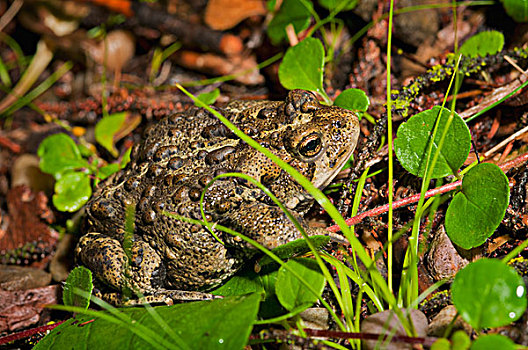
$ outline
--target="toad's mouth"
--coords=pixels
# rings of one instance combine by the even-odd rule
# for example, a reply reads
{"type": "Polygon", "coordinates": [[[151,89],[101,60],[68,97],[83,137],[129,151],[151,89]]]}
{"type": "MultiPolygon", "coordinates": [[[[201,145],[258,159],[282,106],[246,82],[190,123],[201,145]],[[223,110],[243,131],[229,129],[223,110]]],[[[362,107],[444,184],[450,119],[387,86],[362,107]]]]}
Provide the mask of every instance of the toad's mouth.
{"type": "Polygon", "coordinates": [[[351,156],[355,148],[355,145],[349,149],[346,149],[343,154],[336,157],[338,159],[333,166],[326,166],[323,164],[328,164],[335,161],[327,159],[326,155],[322,157],[316,162],[319,163],[317,168],[321,169],[314,174],[314,178],[313,185],[317,187],[318,189],[322,189],[329,185],[329,184],[343,167],[351,156]]]}

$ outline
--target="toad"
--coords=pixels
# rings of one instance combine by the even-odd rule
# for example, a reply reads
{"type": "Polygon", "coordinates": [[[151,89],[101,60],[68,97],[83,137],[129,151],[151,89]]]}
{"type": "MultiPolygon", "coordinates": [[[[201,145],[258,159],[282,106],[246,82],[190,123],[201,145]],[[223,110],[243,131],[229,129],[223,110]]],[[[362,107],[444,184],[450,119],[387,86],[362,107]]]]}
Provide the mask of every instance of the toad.
{"type": "MultiPolygon", "coordinates": [[[[109,300],[127,289],[144,296],[147,302],[201,298],[202,293],[219,285],[234,274],[257,250],[236,236],[218,232],[221,243],[203,226],[181,221],[164,213],[168,212],[195,219],[201,219],[200,198],[203,190],[217,175],[228,172],[237,172],[249,175],[271,190],[310,233],[303,217],[313,203],[313,199],[293,178],[264,155],[246,144],[206,109],[194,108],[165,118],[146,130],[143,141],[132,148],[130,164],[105,181],[86,207],[85,235],[81,237],[76,249],[77,260],[92,271],[96,280],[108,290],[104,297],[109,300]],[[128,255],[124,247],[126,207],[135,208],[133,232],[128,255]]],[[[284,101],[234,101],[217,110],[241,130],[296,169],[319,188],[325,188],[349,158],[357,143],[359,134],[358,118],[354,112],[320,104],[312,93],[301,90],[292,90],[284,101]]],[[[213,182],[205,193],[204,208],[207,219],[232,229],[271,249],[301,237],[300,233],[282,210],[273,203],[262,191],[241,178],[225,177],[213,182]]]]}

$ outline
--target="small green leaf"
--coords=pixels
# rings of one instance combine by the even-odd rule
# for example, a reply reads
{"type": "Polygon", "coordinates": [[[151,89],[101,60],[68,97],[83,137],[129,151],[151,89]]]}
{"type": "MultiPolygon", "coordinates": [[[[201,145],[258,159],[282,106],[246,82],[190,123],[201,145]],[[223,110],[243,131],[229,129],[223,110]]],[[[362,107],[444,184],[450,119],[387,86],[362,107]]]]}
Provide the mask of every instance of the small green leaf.
{"type": "Polygon", "coordinates": [[[454,332],[452,336],[451,337],[452,349],[457,349],[464,350],[468,349],[471,345],[471,341],[468,335],[463,330],[459,330],[455,332],[454,332]]]}
{"type": "MultiPolygon", "coordinates": [[[[251,294],[246,296],[228,297],[222,299],[210,301],[204,301],[167,306],[154,307],[150,312],[143,308],[123,308],[114,310],[130,321],[118,321],[114,323],[103,318],[89,315],[78,315],[53,330],[36,345],[35,349],[112,349],[243,349],[247,343],[258,309],[261,298],[260,294],[251,294]],[[151,315],[154,311],[158,316],[156,321],[151,315]]],[[[99,313],[112,316],[107,310],[99,313]]]]}
{"type": "MultiPolygon", "coordinates": [[[[514,350],[518,348],[514,342],[509,338],[505,336],[498,334],[485,334],[480,336],[475,340],[471,346],[470,350],[498,350],[496,349],[505,350],[514,350]]],[[[454,350],[458,348],[453,347],[454,350]]]]}
{"type": "MultiPolygon", "coordinates": [[[[438,116],[440,119],[438,128],[432,149],[433,156],[438,148],[438,144],[451,112],[444,108],[440,114],[441,107],[436,106],[431,109],[421,112],[413,116],[406,122],[400,125],[397,132],[397,138],[394,142],[395,152],[398,159],[404,168],[414,175],[423,177],[427,160],[427,153],[432,137],[433,129],[438,116]]],[[[453,174],[459,169],[467,158],[471,145],[470,141],[471,137],[468,127],[458,114],[454,113],[452,122],[450,126],[443,144],[439,158],[432,173],[432,178],[438,178],[453,174]]]]}
{"type": "Polygon", "coordinates": [[[528,22],[528,0],[502,0],[506,13],[516,21],[519,22],[528,22]]]}
{"type": "Polygon", "coordinates": [[[132,148],[133,147],[129,147],[124,153],[122,158],[120,164],[121,169],[125,168],[125,167],[130,161],[130,156],[132,148]]]}
{"type": "Polygon", "coordinates": [[[321,272],[317,263],[312,259],[304,258],[290,259],[286,264],[289,267],[306,280],[319,294],[315,295],[290,272],[282,266],[279,271],[275,288],[277,297],[281,304],[289,311],[305,309],[312,305],[322,293],[325,283],[325,279],[321,272]]]}
{"type": "Polygon", "coordinates": [[[40,158],[40,169],[44,172],[53,175],[56,179],[60,178],[62,173],[73,170],[90,167],[89,166],[88,162],[82,158],[79,149],[73,140],[67,135],[63,133],[60,133],[49,136],[40,143],[37,153],[40,158]]]}
{"type": "Polygon", "coordinates": [[[448,339],[442,338],[438,338],[431,346],[430,350],[451,350],[451,344],[448,339]]]}
{"type": "Polygon", "coordinates": [[[312,3],[308,1],[292,0],[283,0],[281,7],[270,22],[267,29],[268,35],[274,45],[287,38],[285,28],[290,24],[292,24],[296,34],[307,28],[310,22],[311,14],[313,7],[312,3]]]}
{"type": "Polygon", "coordinates": [[[72,212],[79,210],[88,200],[91,197],[92,191],[90,184],[90,179],[87,174],[80,172],[69,172],[62,175],[55,184],[55,193],[53,196],[53,203],[58,210],[72,212]]]}
{"type": "MultiPolygon", "coordinates": [[[[211,91],[206,93],[202,93],[197,96],[197,99],[201,100],[204,104],[209,105],[213,104],[219,96],[220,95],[220,91],[217,87],[215,89],[211,91]]],[[[197,102],[195,102],[195,106],[199,106],[197,102]]]]}
{"type": "Polygon", "coordinates": [[[370,102],[367,96],[363,90],[357,89],[347,89],[342,92],[334,101],[334,105],[339,107],[354,111],[366,112],[369,106],[370,102]]]}
{"type": "Polygon", "coordinates": [[[357,6],[358,0],[318,0],[318,3],[323,7],[329,10],[333,10],[337,8],[341,8],[341,11],[348,11],[353,9],[357,6]]]}
{"type": "Polygon", "coordinates": [[[460,48],[459,52],[465,56],[470,57],[483,57],[494,54],[502,50],[504,43],[504,38],[503,34],[497,31],[485,31],[477,34],[468,39],[460,48]]]}
{"type": "Polygon", "coordinates": [[[114,135],[120,130],[124,123],[126,118],[127,112],[120,112],[103,117],[96,125],[95,130],[95,137],[98,143],[102,145],[106,149],[115,157],[119,156],[118,155],[118,151],[115,147],[114,140],[114,135]]]}
{"type": "Polygon", "coordinates": [[[318,39],[312,38],[306,38],[295,46],[291,47],[287,50],[279,69],[278,73],[280,82],[285,88],[290,90],[297,89],[302,89],[321,92],[323,89],[324,49],[322,44],[318,39]]]}
{"type": "Polygon", "coordinates": [[[465,249],[469,249],[481,245],[487,238],[491,236],[502,220],[509,202],[509,189],[507,177],[497,165],[490,163],[482,163],[469,170],[462,180],[462,191],[456,194],[446,212],[445,225],[447,235],[456,244],[465,249]]]}
{"type": "Polygon", "coordinates": [[[480,259],[468,265],[457,273],[451,287],[453,303],[464,320],[477,330],[484,328],[492,328],[506,325],[520,318],[524,312],[527,304],[526,289],[523,279],[510,267],[498,260],[490,259],[480,259]]]}
{"type": "Polygon", "coordinates": [[[69,274],[65,282],[63,289],[63,301],[64,305],[69,306],[75,306],[80,307],[86,310],[90,304],[90,300],[84,296],[80,295],[76,292],[76,288],[86,292],[89,296],[92,292],[93,287],[92,280],[92,274],[90,270],[82,266],[78,266],[73,269],[69,274]]]}
{"type": "Polygon", "coordinates": [[[120,164],[116,163],[113,163],[106,165],[98,169],[98,173],[97,176],[102,180],[106,179],[109,176],[115,173],[120,170],[120,164]]]}

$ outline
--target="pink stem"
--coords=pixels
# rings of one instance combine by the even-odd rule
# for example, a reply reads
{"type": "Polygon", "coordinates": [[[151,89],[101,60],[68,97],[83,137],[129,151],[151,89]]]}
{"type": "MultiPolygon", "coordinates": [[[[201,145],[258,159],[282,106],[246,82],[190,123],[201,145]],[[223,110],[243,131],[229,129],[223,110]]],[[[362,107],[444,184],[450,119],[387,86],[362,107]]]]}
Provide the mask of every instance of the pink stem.
{"type": "MultiPolygon", "coordinates": [[[[367,217],[377,216],[386,212],[389,210],[389,205],[385,203],[385,205],[366,211],[346,220],[346,224],[349,226],[358,224],[367,217]]],[[[461,180],[430,190],[425,193],[425,199],[429,198],[438,194],[445,193],[457,189],[461,184],[461,180]]],[[[528,160],[528,152],[514,159],[499,166],[505,173],[512,168],[520,165],[528,160]]],[[[420,193],[400,200],[393,203],[393,209],[399,208],[403,206],[409,205],[418,201],[420,197],[420,193]]],[[[326,229],[332,232],[337,232],[341,230],[338,225],[334,225],[326,229]]]]}

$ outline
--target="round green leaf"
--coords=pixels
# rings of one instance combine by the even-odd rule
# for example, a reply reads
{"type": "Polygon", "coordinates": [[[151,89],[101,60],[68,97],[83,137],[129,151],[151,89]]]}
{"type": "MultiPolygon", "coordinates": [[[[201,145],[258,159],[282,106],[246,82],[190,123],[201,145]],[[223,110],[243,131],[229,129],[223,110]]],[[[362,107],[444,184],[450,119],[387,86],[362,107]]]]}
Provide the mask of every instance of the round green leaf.
{"type": "Polygon", "coordinates": [[[490,259],[481,259],[468,265],[457,273],[451,287],[453,303],[463,319],[476,329],[489,328],[504,326],[518,319],[524,313],[527,304],[526,293],[526,288],[522,278],[510,267],[498,260],[490,259]]]}
{"type": "Polygon", "coordinates": [[[127,112],[120,112],[103,117],[96,125],[95,130],[95,137],[98,143],[102,145],[106,149],[115,157],[119,156],[118,155],[118,151],[115,147],[114,139],[114,135],[120,130],[124,123],[126,118],[127,112]]]}
{"type": "Polygon", "coordinates": [[[318,295],[315,295],[290,272],[284,266],[280,267],[275,288],[277,297],[280,302],[287,310],[291,311],[295,309],[301,311],[300,309],[309,307],[315,302],[322,293],[325,283],[325,279],[321,272],[317,263],[313,259],[303,258],[289,260],[286,265],[292,269],[317,291],[318,295]]]}
{"type": "Polygon", "coordinates": [[[92,193],[89,176],[87,174],[80,172],[69,172],[60,177],[55,184],[55,193],[53,196],[53,203],[58,210],[72,212],[79,210],[89,199],[92,193]]]}
{"type": "MultiPolygon", "coordinates": [[[[397,132],[397,138],[394,142],[395,152],[398,159],[403,167],[414,175],[423,177],[427,161],[427,152],[429,149],[429,143],[432,139],[433,130],[438,115],[440,119],[435,139],[432,148],[431,160],[438,149],[438,145],[451,113],[448,109],[436,106],[431,109],[421,112],[413,116],[406,122],[400,125],[397,132]]],[[[432,178],[438,178],[453,174],[459,169],[467,158],[470,149],[471,141],[470,143],[471,136],[468,127],[458,114],[454,113],[452,121],[450,125],[439,156],[432,173],[432,178]]]]}
{"type": "Polygon", "coordinates": [[[445,223],[446,233],[454,243],[465,249],[469,249],[482,244],[487,238],[491,236],[502,220],[509,202],[509,189],[507,177],[498,166],[490,163],[482,163],[469,170],[462,180],[462,191],[456,194],[448,208],[446,214],[445,223]]]}
{"type": "Polygon", "coordinates": [[[509,338],[505,336],[498,334],[490,334],[488,335],[482,335],[475,340],[471,346],[470,350],[513,350],[517,349],[515,343],[509,338]]]}
{"type": "Polygon", "coordinates": [[[40,143],[37,153],[40,158],[40,167],[41,171],[53,175],[56,179],[60,178],[61,174],[65,172],[82,168],[85,168],[89,166],[88,162],[82,158],[79,149],[73,140],[67,135],[63,133],[60,133],[49,136],[40,143]]]}
{"type": "Polygon", "coordinates": [[[357,111],[366,112],[369,106],[370,102],[365,92],[359,89],[349,89],[345,90],[336,98],[333,105],[350,110],[357,111]]]}
{"type": "Polygon", "coordinates": [[[528,0],[502,0],[506,13],[516,21],[519,22],[528,22],[528,0]]]}
{"type": "Polygon", "coordinates": [[[454,332],[452,336],[451,337],[452,349],[457,349],[464,350],[469,349],[470,345],[471,345],[471,341],[468,335],[463,330],[459,330],[455,332],[454,332]]]}
{"type": "Polygon", "coordinates": [[[442,338],[438,338],[431,346],[430,350],[451,350],[451,344],[448,339],[442,338]]]}
{"type": "Polygon", "coordinates": [[[310,1],[292,0],[284,0],[279,10],[270,22],[267,29],[268,35],[274,45],[287,38],[285,28],[290,24],[292,24],[296,34],[308,27],[311,17],[311,11],[313,10],[313,6],[310,1]]]}
{"type": "Polygon", "coordinates": [[[465,56],[472,57],[484,57],[488,55],[494,54],[502,50],[504,43],[504,38],[503,34],[497,31],[485,31],[477,34],[468,39],[460,48],[459,52],[465,56]]]}
{"type": "Polygon", "coordinates": [[[90,270],[82,266],[77,266],[70,272],[68,276],[64,285],[63,292],[63,301],[64,305],[69,306],[75,306],[84,308],[86,310],[90,304],[90,300],[84,296],[78,293],[77,289],[84,291],[89,295],[92,293],[93,286],[92,279],[92,274],[90,270]]]}
{"type": "Polygon", "coordinates": [[[290,90],[297,89],[302,89],[320,92],[322,91],[324,58],[324,49],[322,44],[318,39],[312,38],[306,38],[295,46],[291,47],[287,50],[279,69],[278,73],[280,82],[285,88],[290,90]]]}

